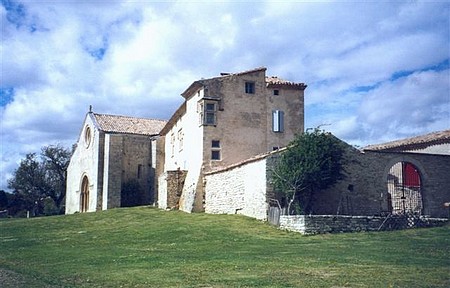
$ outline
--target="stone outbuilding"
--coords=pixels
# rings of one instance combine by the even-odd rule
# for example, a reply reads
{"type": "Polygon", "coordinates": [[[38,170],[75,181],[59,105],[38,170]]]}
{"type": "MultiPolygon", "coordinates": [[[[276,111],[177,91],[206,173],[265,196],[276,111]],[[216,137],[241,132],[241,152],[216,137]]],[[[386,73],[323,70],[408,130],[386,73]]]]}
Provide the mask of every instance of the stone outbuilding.
{"type": "MultiPolygon", "coordinates": [[[[345,178],[331,187],[316,193],[312,215],[381,216],[411,214],[433,218],[448,218],[450,209],[444,205],[450,201],[450,130],[425,135],[358,149],[342,141],[345,152],[345,178]]],[[[277,161],[277,156],[285,149],[263,154],[217,170],[205,173],[205,204],[207,213],[241,214],[263,220],[267,219],[270,206],[276,206],[276,195],[271,184],[271,172],[277,161]]]]}
{"type": "Polygon", "coordinates": [[[128,195],[123,195],[122,191],[127,191],[126,185],[130,185],[134,191],[139,191],[138,195],[133,195],[132,201],[140,201],[136,204],[146,204],[154,202],[156,155],[156,140],[166,121],[160,120],[101,114],[90,112],[86,116],[77,142],[67,170],[66,214],[78,212],[90,212],[118,207],[128,204],[124,202],[128,195]]]}

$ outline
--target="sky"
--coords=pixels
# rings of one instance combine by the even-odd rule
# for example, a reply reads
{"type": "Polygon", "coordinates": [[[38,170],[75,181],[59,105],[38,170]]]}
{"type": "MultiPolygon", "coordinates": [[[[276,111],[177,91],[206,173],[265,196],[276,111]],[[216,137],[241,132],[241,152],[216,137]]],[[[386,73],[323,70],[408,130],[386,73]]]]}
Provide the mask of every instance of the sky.
{"type": "Polygon", "coordinates": [[[307,84],[305,92],[305,128],[311,128],[319,126],[352,145],[361,147],[442,130],[450,129],[450,5],[448,1],[189,1],[44,0],[1,0],[1,63],[0,96],[1,138],[0,189],[7,190],[7,181],[27,153],[38,152],[44,146],[60,144],[69,148],[77,141],[84,118],[91,104],[94,112],[160,119],[168,119],[184,100],[180,95],[193,81],[217,76],[222,72],[239,72],[267,66],[267,75],[307,84]]]}

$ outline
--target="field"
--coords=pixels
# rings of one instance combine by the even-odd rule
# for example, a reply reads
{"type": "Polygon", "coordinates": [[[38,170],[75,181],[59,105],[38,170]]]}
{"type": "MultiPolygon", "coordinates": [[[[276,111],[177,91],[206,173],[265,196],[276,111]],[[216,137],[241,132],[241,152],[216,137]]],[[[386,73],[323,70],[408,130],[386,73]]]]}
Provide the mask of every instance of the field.
{"type": "Polygon", "coordinates": [[[0,221],[0,287],[246,287],[450,287],[450,226],[428,229],[415,229],[407,231],[336,234],[305,236],[291,232],[281,231],[265,223],[238,215],[187,214],[179,211],[163,211],[148,207],[117,209],[102,212],[26,219],[4,219],[0,221]]]}

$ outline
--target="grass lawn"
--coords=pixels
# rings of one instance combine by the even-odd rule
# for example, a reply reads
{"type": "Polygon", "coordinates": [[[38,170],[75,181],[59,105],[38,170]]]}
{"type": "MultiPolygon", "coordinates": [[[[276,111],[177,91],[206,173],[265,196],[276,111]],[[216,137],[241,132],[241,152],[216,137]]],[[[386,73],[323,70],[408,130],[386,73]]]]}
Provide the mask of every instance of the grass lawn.
{"type": "Polygon", "coordinates": [[[0,269],[21,277],[21,285],[25,287],[450,287],[450,226],[428,229],[418,229],[390,232],[353,233],[306,236],[291,232],[281,231],[265,223],[238,215],[187,214],[179,211],[168,212],[148,207],[139,207],[91,213],[28,219],[5,219],[0,221],[0,269]]]}

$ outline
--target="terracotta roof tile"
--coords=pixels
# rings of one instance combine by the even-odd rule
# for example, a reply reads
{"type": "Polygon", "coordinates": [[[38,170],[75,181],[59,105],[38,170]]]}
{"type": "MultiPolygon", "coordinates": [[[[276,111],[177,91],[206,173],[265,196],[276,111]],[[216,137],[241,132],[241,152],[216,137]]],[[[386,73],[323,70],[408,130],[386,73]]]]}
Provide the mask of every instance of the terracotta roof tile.
{"type": "Polygon", "coordinates": [[[393,141],[381,144],[374,145],[370,145],[363,148],[363,150],[380,151],[400,151],[415,150],[424,149],[430,146],[443,144],[450,143],[450,130],[435,132],[424,135],[414,137],[400,140],[393,141]]]}
{"type": "Polygon", "coordinates": [[[151,136],[154,135],[158,135],[161,130],[167,122],[163,120],[152,119],[123,116],[102,114],[92,113],[101,131],[112,133],[134,134],[151,136]]]}
{"type": "Polygon", "coordinates": [[[282,85],[293,86],[302,87],[306,88],[306,85],[303,83],[297,83],[281,79],[276,76],[268,76],[267,75],[266,80],[267,85],[282,85]]]}

